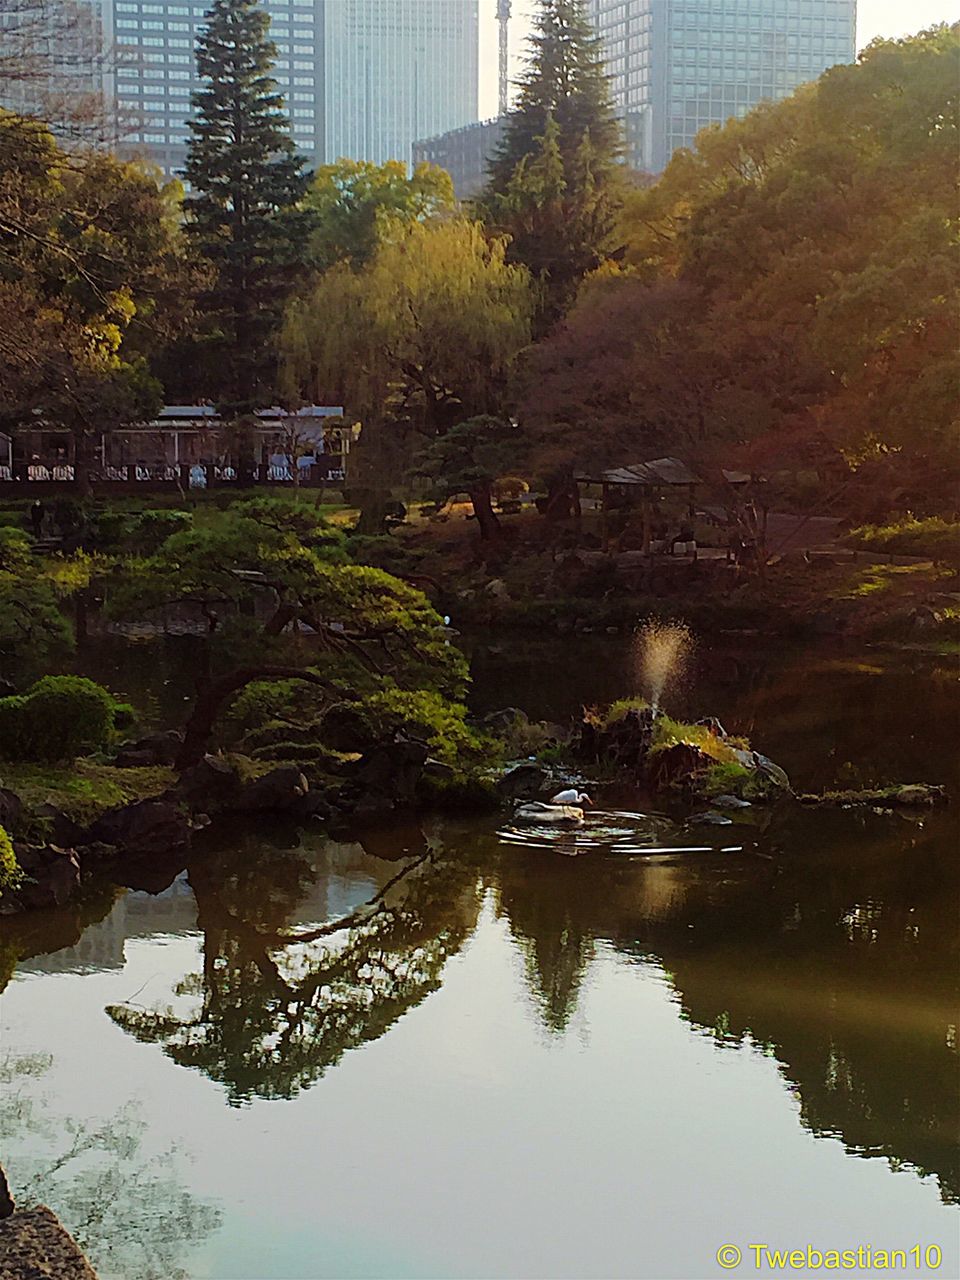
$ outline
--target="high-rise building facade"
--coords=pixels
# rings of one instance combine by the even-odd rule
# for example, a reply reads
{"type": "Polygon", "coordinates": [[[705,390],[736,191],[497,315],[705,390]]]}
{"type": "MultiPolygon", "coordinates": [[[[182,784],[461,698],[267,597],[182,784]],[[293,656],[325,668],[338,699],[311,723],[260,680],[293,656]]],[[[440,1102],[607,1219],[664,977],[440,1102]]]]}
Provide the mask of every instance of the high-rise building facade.
{"type": "Polygon", "coordinates": [[[624,124],[627,162],[639,169],[659,173],[677,148],[692,146],[697,133],[707,125],[745,114],[762,100],[781,100],[834,64],[852,62],[855,56],[856,0],[587,0],[587,11],[603,44],[613,97],[624,124]]]}
{"type": "Polygon", "coordinates": [[[414,143],[412,151],[413,164],[428,162],[446,170],[450,175],[456,197],[462,201],[476,196],[485,185],[488,165],[504,136],[507,116],[500,116],[495,118],[470,124],[414,143]]]}
{"type": "MultiPolygon", "coordinates": [[[[284,99],[295,144],[313,165],[344,157],[381,162],[391,158],[409,162],[413,141],[476,121],[478,97],[478,0],[262,0],[271,21],[269,36],[279,50],[274,75],[284,99]]],[[[194,49],[210,0],[103,0],[105,28],[119,50],[114,86],[119,115],[134,124],[121,139],[128,150],[146,151],[168,175],[181,170],[185,159],[191,94],[198,86],[194,49]]]]}
{"type": "MultiPolygon", "coordinates": [[[[120,141],[127,150],[146,152],[168,175],[180,171],[185,160],[192,92],[201,86],[196,73],[195,41],[204,24],[210,0],[104,0],[105,20],[117,49],[117,66],[113,74],[119,117],[132,123],[120,141]]],[[[271,18],[269,36],[279,50],[274,75],[285,102],[296,147],[315,164],[324,155],[324,0],[264,0],[263,6],[271,18]]]]}
{"type": "Polygon", "coordinates": [[[328,0],[326,7],[326,116],[325,151],[328,162],[342,156],[380,163],[391,159],[409,161],[413,142],[477,121],[478,111],[478,0],[328,0]]]}

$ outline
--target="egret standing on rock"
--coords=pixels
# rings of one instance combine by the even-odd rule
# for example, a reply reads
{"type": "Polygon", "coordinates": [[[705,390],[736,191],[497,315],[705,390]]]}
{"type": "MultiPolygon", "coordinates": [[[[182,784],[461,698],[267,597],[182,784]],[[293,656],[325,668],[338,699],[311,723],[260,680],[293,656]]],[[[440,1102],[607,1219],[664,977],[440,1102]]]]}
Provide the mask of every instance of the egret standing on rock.
{"type": "Polygon", "coordinates": [[[574,788],[570,788],[561,791],[552,797],[550,803],[556,805],[574,805],[581,806],[584,804],[593,804],[592,800],[586,792],[581,792],[574,788]]]}

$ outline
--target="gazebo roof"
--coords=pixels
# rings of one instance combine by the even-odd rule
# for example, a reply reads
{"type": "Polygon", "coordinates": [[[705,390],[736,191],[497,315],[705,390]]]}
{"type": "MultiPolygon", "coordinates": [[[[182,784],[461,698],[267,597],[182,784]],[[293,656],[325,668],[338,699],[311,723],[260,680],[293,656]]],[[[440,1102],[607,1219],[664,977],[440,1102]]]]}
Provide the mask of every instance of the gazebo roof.
{"type": "Polygon", "coordinates": [[[696,475],[680,459],[665,457],[650,461],[611,469],[603,472],[600,478],[604,484],[656,486],[686,486],[700,482],[700,478],[696,475]]]}

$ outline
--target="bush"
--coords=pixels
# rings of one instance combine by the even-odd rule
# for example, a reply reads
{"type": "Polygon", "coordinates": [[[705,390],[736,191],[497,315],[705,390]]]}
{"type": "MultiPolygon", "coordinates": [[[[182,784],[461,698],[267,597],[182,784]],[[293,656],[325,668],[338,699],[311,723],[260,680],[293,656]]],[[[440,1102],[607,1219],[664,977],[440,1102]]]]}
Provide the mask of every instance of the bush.
{"type": "Polygon", "coordinates": [[[853,545],[866,550],[906,555],[924,556],[953,565],[960,565],[960,523],[937,517],[917,519],[911,515],[902,520],[886,526],[866,525],[853,529],[846,539],[853,545]]]}
{"type": "Polygon", "coordinates": [[[162,509],[145,511],[138,517],[126,536],[127,549],[138,555],[148,556],[154,554],[169,537],[192,527],[193,517],[189,512],[179,510],[162,509]]]}
{"type": "Polygon", "coordinates": [[[113,735],[117,705],[107,689],[84,677],[60,675],[43,677],[26,694],[0,699],[0,755],[8,759],[50,761],[70,759],[83,752],[103,748],[113,735]]]}
{"type": "Polygon", "coordinates": [[[22,873],[16,858],[11,839],[4,828],[0,826],[0,899],[6,892],[14,890],[18,887],[22,879],[22,873]]]}

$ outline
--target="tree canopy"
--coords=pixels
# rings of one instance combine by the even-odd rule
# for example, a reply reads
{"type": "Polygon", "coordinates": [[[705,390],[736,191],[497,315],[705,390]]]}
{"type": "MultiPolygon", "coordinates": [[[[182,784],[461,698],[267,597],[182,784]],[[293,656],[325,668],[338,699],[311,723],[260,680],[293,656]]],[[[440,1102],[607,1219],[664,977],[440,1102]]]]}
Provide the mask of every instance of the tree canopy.
{"type": "Polygon", "coordinates": [[[336,163],[322,166],[315,173],[305,203],[315,216],[315,227],[310,244],[310,256],[319,270],[326,270],[340,262],[348,262],[357,270],[366,265],[391,229],[416,221],[427,220],[453,209],[455,202],[452,182],[445,170],[425,162],[418,164],[409,177],[406,165],[397,160],[380,164],[341,158],[336,163]]]}
{"type": "Polygon", "coordinates": [[[381,491],[410,467],[416,449],[463,418],[500,410],[516,358],[529,340],[535,299],[527,270],[507,262],[503,241],[488,239],[478,225],[462,218],[433,223],[415,222],[382,243],[370,263],[358,273],[345,263],[328,270],[305,299],[296,301],[289,310],[283,338],[288,396],[333,398],[364,426],[356,461],[365,471],[360,487],[381,491]]]}
{"type": "Polygon", "coordinates": [[[781,104],[760,106],[746,117],[702,132],[694,152],[679,151],[658,183],[627,197],[622,216],[623,266],[600,273],[585,287],[567,323],[530,358],[524,419],[537,437],[536,454],[546,469],[565,463],[624,463],[668,449],[696,460],[720,450],[758,465],[823,465],[833,457],[849,476],[885,473],[884,496],[903,486],[933,502],[943,501],[955,470],[958,285],[955,210],[958,123],[955,72],[960,27],[939,27],[911,39],[873,43],[855,66],[837,67],[781,104]]]}
{"type": "Polygon", "coordinates": [[[478,212],[493,229],[509,236],[509,261],[524,263],[543,286],[541,329],[546,329],[571,302],[580,278],[601,264],[611,247],[620,173],[617,163],[620,146],[620,127],[614,113],[599,43],[585,16],[581,0],[544,0],[535,18],[535,29],[516,107],[508,117],[504,139],[492,161],[487,185],[476,202],[478,212]]]}
{"type": "Polygon", "coordinates": [[[45,125],[0,111],[0,303],[5,317],[0,338],[0,417],[7,428],[40,418],[63,425],[76,435],[80,478],[85,480],[85,446],[95,433],[152,413],[160,400],[160,386],[148,371],[143,357],[173,328],[191,282],[177,222],[177,183],[161,187],[152,173],[99,151],[65,153],[45,125]]]}
{"type": "Polygon", "coordinates": [[[187,230],[197,250],[214,267],[214,279],[202,301],[208,321],[206,342],[197,350],[205,395],[216,394],[225,405],[245,408],[272,401],[275,391],[276,353],[274,343],[282,309],[299,275],[313,219],[303,200],[310,181],[291,139],[282,99],[271,76],[277,50],[267,37],[269,17],[256,0],[213,0],[206,27],[197,40],[197,69],[204,86],[193,95],[194,117],[188,122],[192,134],[184,173],[192,189],[186,201],[187,230]]]}

